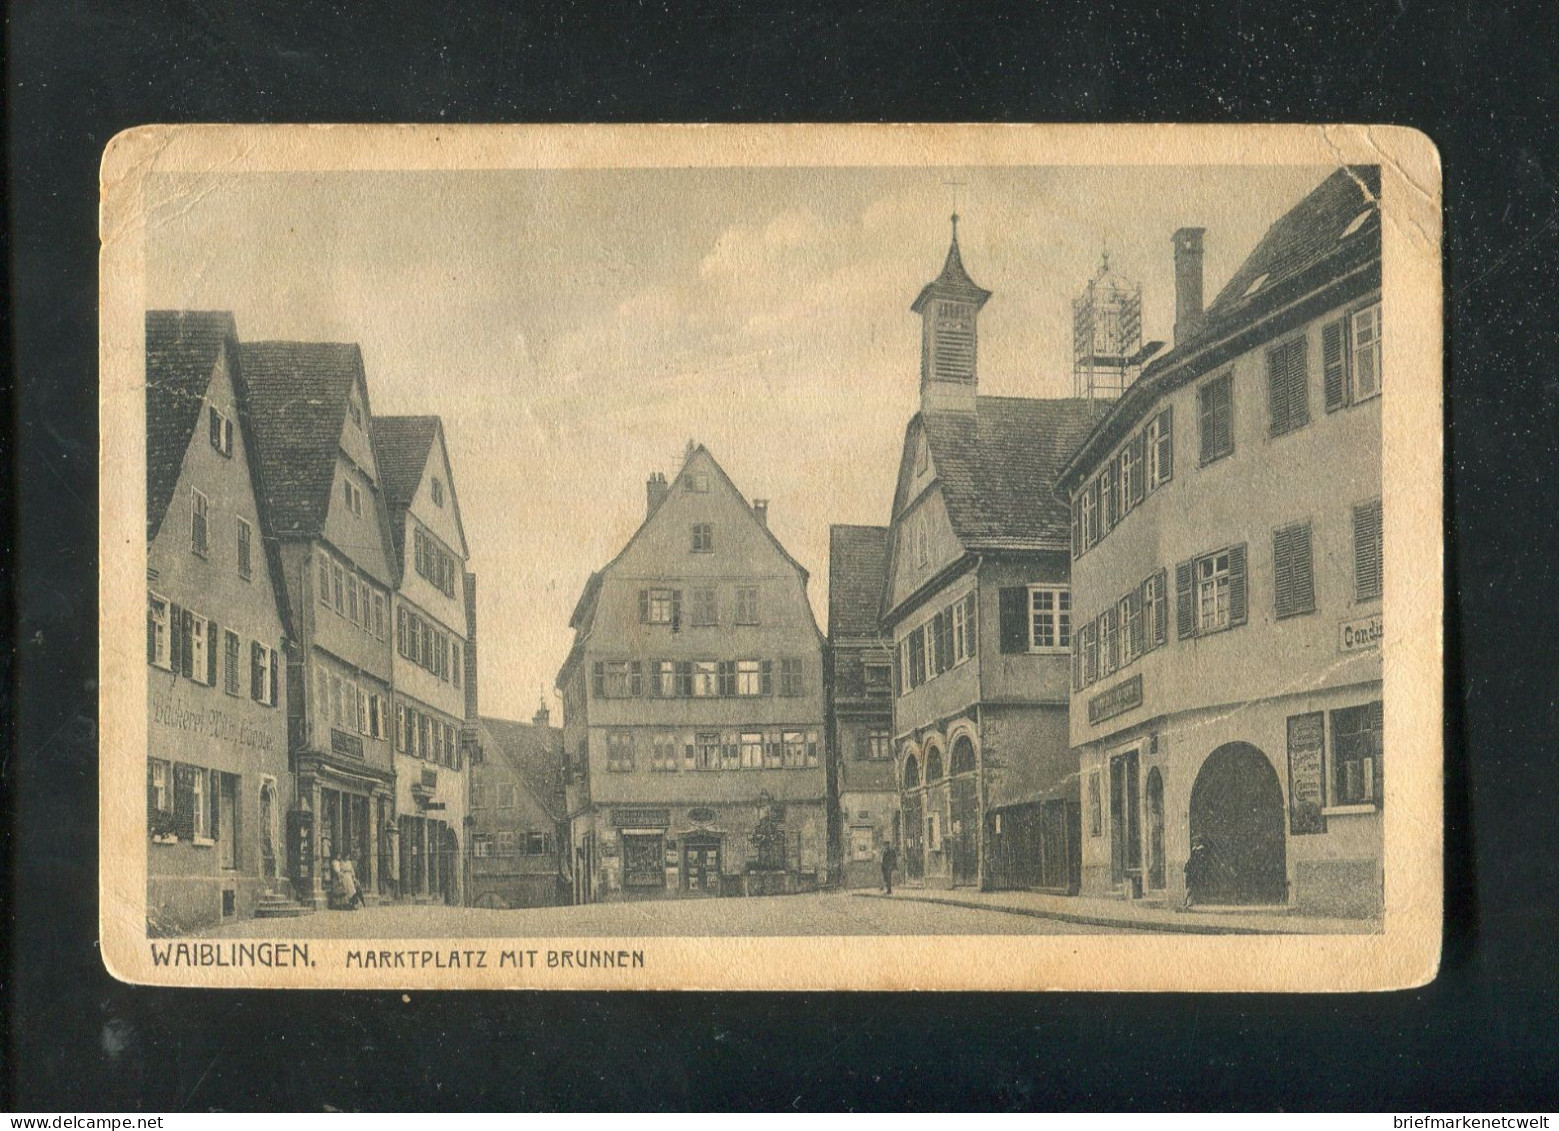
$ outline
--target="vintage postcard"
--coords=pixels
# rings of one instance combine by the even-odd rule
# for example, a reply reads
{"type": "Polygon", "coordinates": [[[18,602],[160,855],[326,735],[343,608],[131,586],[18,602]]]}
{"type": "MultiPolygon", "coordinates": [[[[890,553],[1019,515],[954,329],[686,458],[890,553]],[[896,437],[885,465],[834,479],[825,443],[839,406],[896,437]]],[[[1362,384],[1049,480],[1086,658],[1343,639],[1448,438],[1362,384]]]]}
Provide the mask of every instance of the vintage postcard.
{"type": "Polygon", "coordinates": [[[1438,969],[1442,898],[1442,380],[1440,167],[1427,137],[1395,127],[904,126],[367,127],[148,126],[116,137],[103,158],[101,316],[101,925],[104,962],[125,981],[195,987],[844,989],[1369,990],[1424,984],[1438,969]]]}

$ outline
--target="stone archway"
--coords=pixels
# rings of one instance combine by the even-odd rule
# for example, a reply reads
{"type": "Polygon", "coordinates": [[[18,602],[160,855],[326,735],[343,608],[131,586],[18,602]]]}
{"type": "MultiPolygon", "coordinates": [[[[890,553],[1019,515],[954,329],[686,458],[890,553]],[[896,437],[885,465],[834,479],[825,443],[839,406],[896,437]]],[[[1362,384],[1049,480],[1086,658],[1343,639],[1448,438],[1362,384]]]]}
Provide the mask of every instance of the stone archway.
{"type": "Polygon", "coordinates": [[[1193,851],[1199,839],[1205,847],[1204,861],[1188,878],[1195,902],[1218,904],[1279,904],[1287,902],[1286,851],[1282,789],[1276,771],[1261,750],[1244,742],[1221,745],[1203,763],[1192,789],[1189,808],[1189,829],[1193,851]]]}
{"type": "Polygon", "coordinates": [[[901,777],[902,785],[901,805],[902,819],[902,865],[906,879],[918,881],[924,876],[924,792],[921,787],[919,765],[916,756],[912,753],[905,758],[901,777]]]}
{"type": "Polygon", "coordinates": [[[958,885],[972,885],[978,883],[978,840],[980,829],[980,818],[975,771],[976,757],[973,743],[967,735],[960,735],[952,744],[949,761],[949,814],[948,845],[953,884],[958,885]]]}

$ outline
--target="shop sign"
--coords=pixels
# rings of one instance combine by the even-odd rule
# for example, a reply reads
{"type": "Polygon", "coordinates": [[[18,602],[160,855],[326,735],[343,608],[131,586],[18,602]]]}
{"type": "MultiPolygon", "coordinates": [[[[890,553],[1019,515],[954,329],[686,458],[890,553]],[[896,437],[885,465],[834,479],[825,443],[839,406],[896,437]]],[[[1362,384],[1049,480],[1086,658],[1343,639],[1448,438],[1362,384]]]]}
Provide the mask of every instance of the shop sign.
{"type": "Polygon", "coordinates": [[[1326,822],[1322,812],[1324,801],[1323,763],[1324,741],[1324,716],[1321,711],[1287,718],[1287,745],[1289,776],[1290,831],[1292,835],[1318,834],[1326,832],[1326,822]]]}
{"type": "Polygon", "coordinates": [[[362,738],[337,729],[331,729],[331,751],[335,754],[360,760],[364,759],[364,746],[362,738]]]}
{"type": "Polygon", "coordinates": [[[176,702],[170,695],[153,695],[151,706],[152,721],[158,725],[264,752],[272,751],[275,745],[272,733],[226,710],[218,708],[192,708],[176,702]]]}
{"type": "Polygon", "coordinates": [[[1339,650],[1343,653],[1353,653],[1379,649],[1383,634],[1382,614],[1377,613],[1367,617],[1341,622],[1339,626],[1339,650]]]}
{"type": "Polygon", "coordinates": [[[1142,678],[1140,673],[1090,698],[1088,706],[1090,724],[1096,724],[1121,714],[1142,704],[1143,698],[1142,678]]]}
{"type": "Polygon", "coordinates": [[[630,828],[636,826],[655,827],[663,829],[669,825],[669,808],[614,808],[612,814],[614,826],[620,829],[630,828]]]}

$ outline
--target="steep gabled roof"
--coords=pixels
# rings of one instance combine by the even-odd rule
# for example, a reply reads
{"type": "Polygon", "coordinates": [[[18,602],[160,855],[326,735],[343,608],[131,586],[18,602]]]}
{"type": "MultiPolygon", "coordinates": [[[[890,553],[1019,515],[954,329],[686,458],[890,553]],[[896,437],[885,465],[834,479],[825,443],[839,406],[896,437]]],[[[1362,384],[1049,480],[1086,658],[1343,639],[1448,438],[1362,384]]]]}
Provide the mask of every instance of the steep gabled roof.
{"type": "MultiPolygon", "coordinates": [[[[1070,510],[1053,492],[1060,471],[1106,410],[1104,405],[1081,398],[1052,399],[978,396],[975,414],[953,411],[928,411],[920,413],[950,524],[966,551],[1058,549],[1070,544],[1070,510]]],[[[910,500],[895,501],[895,515],[910,500]]]]}
{"type": "Polygon", "coordinates": [[[155,538],[171,500],[218,359],[225,348],[236,361],[237,338],[235,320],[230,312],[153,310],[146,313],[147,524],[149,541],[155,538]]]}
{"type": "Polygon", "coordinates": [[[554,820],[564,820],[567,810],[562,770],[562,730],[558,728],[483,716],[481,722],[499,749],[488,752],[488,757],[501,757],[512,767],[538,802],[554,820]]]}
{"type": "Polygon", "coordinates": [[[322,531],[329,505],[349,392],[355,382],[363,379],[363,361],[357,344],[344,343],[255,342],[241,345],[242,363],[251,394],[251,404],[273,527],[278,536],[315,536],[322,531]]]}
{"type": "Polygon", "coordinates": [[[1066,464],[1059,483],[1069,486],[1088,473],[1094,460],[1109,453],[1164,395],[1253,346],[1256,336],[1285,332],[1272,319],[1304,320],[1317,312],[1300,309],[1338,288],[1360,292],[1379,285],[1381,238],[1379,205],[1380,167],[1358,165],[1341,167],[1277,220],[1207,309],[1195,332],[1147,365],[1140,378],[1113,403],[1106,418],[1066,464]]]}
{"type": "Polygon", "coordinates": [[[828,633],[831,640],[849,637],[877,637],[881,635],[878,621],[879,605],[887,567],[888,547],[888,528],[879,526],[833,525],[830,530],[828,633]]]}
{"type": "Polygon", "coordinates": [[[405,516],[421,482],[433,443],[440,429],[440,418],[436,416],[380,416],[373,420],[373,443],[378,472],[388,509],[397,562],[403,558],[405,516]]]}

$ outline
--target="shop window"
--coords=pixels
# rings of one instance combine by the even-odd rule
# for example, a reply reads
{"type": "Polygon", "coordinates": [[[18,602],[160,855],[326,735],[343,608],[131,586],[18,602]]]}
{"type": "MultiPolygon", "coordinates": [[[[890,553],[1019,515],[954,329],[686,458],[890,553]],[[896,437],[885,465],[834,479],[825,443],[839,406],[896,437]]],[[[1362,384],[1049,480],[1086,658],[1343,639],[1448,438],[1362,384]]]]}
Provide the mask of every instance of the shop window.
{"type": "Polygon", "coordinates": [[[1361,706],[1331,711],[1330,726],[1332,745],[1331,803],[1336,806],[1380,805],[1382,798],[1383,706],[1381,700],[1361,706]]]}

